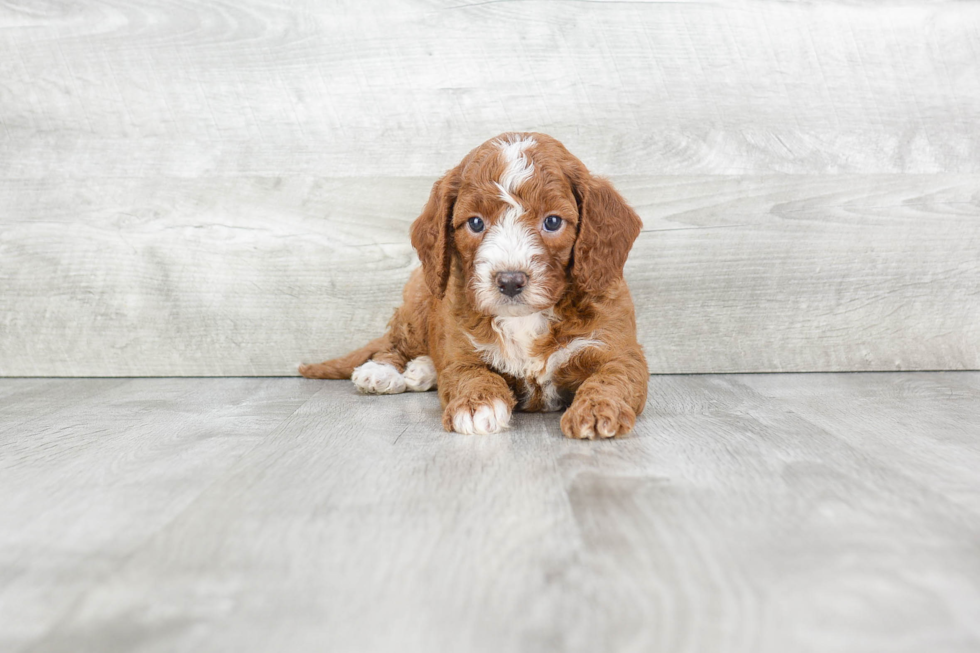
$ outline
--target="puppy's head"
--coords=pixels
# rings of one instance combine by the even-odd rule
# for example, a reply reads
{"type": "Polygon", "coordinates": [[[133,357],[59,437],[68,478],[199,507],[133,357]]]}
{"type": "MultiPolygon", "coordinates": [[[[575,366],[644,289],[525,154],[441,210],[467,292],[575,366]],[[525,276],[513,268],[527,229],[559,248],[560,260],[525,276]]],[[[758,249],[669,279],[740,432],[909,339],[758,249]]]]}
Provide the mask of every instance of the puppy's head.
{"type": "Polygon", "coordinates": [[[600,295],[621,276],[628,253],[642,226],[639,218],[607,181],[594,176],[556,140],[543,134],[507,133],[485,143],[468,154],[459,165],[435,183],[424,210],[412,227],[412,242],[421,259],[427,286],[436,296],[444,295],[451,270],[457,265],[463,276],[463,288],[470,305],[484,314],[498,316],[527,315],[554,306],[570,288],[592,295],[600,295]]]}

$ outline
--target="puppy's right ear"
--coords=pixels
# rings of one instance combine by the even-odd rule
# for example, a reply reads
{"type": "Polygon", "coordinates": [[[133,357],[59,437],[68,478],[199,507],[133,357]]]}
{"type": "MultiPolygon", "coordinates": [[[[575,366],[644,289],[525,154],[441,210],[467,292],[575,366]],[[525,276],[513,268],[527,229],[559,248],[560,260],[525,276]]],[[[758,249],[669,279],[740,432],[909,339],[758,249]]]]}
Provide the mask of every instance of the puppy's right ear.
{"type": "Polygon", "coordinates": [[[411,229],[411,241],[421,261],[426,284],[433,295],[441,298],[445,293],[451,266],[453,242],[452,215],[460,184],[460,165],[450,171],[433,185],[429,198],[421,214],[413,223],[411,229]]]}

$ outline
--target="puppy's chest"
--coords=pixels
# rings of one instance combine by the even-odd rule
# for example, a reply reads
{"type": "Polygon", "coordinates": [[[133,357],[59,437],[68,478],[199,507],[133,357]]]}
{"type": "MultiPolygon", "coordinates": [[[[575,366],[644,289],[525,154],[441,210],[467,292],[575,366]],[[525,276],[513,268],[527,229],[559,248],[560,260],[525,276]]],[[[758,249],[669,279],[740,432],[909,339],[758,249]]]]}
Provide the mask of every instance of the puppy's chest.
{"type": "Polygon", "coordinates": [[[551,316],[545,313],[537,313],[529,316],[496,318],[494,324],[497,337],[493,342],[486,343],[473,340],[474,345],[486,364],[496,371],[513,377],[523,384],[522,407],[539,406],[541,410],[551,411],[560,409],[563,403],[553,377],[577,352],[586,347],[600,345],[596,339],[575,338],[562,346],[545,348],[543,340],[550,335],[552,323],[551,316]]]}

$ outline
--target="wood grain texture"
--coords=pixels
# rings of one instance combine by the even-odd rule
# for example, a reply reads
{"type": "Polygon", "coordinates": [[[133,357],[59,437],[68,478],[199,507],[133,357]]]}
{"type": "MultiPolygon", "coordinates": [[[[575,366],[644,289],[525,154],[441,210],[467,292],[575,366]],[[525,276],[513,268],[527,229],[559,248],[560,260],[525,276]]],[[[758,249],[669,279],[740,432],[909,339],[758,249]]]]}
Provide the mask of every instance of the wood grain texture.
{"type": "Polygon", "coordinates": [[[895,373],[887,374],[653,376],[648,407],[631,438],[585,443],[560,436],[557,415],[517,414],[512,430],[498,436],[466,437],[441,431],[434,393],[376,397],[358,395],[349,383],[284,379],[0,380],[0,420],[0,648],[6,651],[393,651],[709,651],[748,652],[980,651],[980,480],[980,375],[973,373],[895,373]],[[39,411],[44,416],[29,423],[7,421],[39,411]],[[59,410],[66,394],[87,397],[59,410]]]}
{"type": "Polygon", "coordinates": [[[0,1],[0,375],[278,375],[295,373],[295,364],[341,353],[384,327],[413,262],[406,227],[424,202],[429,183],[473,146],[506,129],[538,129],[560,138],[597,173],[613,176],[647,224],[627,269],[638,305],[641,335],[655,373],[980,368],[980,53],[980,4],[963,2],[583,2],[559,0],[520,2],[213,2],[108,0],[98,3],[0,1]]]}
{"type": "Polygon", "coordinates": [[[5,381],[0,388],[0,603],[0,651],[18,651],[25,643],[42,636],[72,611],[88,590],[110,577],[118,565],[187,508],[239,458],[314,393],[315,389],[294,379],[273,387],[257,379],[202,380],[194,379],[92,380],[45,380],[41,386],[19,379],[5,381]]]}
{"type": "Polygon", "coordinates": [[[969,2],[679,2],[464,2],[421,0],[367,4],[306,0],[285,5],[251,0],[233,3],[108,0],[96,4],[8,1],[1,3],[0,81],[4,147],[0,178],[245,175],[403,176],[440,174],[474,146],[504,130],[534,129],[551,133],[607,174],[935,173],[976,172],[980,155],[978,70],[980,6],[969,2]]]}
{"type": "MultiPolygon", "coordinates": [[[[0,375],[290,375],[298,364],[344,353],[383,331],[415,260],[407,229],[427,195],[431,179],[388,178],[335,180],[250,178],[166,181],[119,180],[110,191],[91,190],[85,181],[33,182],[0,182],[0,202],[31,218],[0,232],[0,265],[6,283],[0,302],[0,375]]],[[[980,188],[974,175],[845,175],[837,177],[623,177],[615,181],[644,218],[645,228],[626,267],[637,307],[640,335],[653,373],[937,369],[980,369],[980,188]]]]}

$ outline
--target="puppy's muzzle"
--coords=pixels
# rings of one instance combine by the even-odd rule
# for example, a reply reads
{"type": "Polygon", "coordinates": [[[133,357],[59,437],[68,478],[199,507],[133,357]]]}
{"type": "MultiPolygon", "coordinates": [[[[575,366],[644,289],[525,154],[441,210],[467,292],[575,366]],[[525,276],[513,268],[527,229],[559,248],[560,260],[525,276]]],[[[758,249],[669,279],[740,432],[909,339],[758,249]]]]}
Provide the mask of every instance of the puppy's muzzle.
{"type": "Polygon", "coordinates": [[[523,290],[528,281],[528,277],[524,272],[516,271],[505,271],[496,273],[494,278],[496,286],[501,293],[512,298],[520,294],[523,290]]]}

